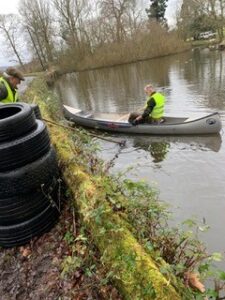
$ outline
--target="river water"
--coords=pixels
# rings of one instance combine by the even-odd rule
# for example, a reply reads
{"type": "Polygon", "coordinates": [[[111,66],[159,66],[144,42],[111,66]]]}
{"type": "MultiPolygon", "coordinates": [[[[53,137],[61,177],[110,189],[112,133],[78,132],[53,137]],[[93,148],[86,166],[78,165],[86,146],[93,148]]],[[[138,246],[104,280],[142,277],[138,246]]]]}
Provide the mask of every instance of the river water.
{"type": "MultiPolygon", "coordinates": [[[[100,141],[102,148],[98,156],[109,162],[114,157],[114,165],[111,169],[112,174],[126,170],[126,177],[136,180],[143,179],[159,191],[159,198],[170,204],[173,215],[173,222],[178,223],[190,218],[194,218],[200,223],[206,223],[211,228],[201,236],[210,252],[218,251],[224,253],[225,247],[224,229],[225,225],[225,170],[224,166],[225,156],[224,133],[222,129],[219,135],[203,136],[170,137],[140,136],[132,136],[113,134],[108,134],[109,137],[119,140],[126,140],[126,145],[117,157],[119,146],[116,144],[100,141]]],[[[225,122],[225,76],[224,72],[225,52],[195,49],[189,52],[146,61],[92,71],[65,75],[57,85],[57,90],[65,104],[78,108],[103,112],[124,112],[137,110],[145,104],[145,97],[143,88],[147,83],[151,83],[166,96],[166,115],[183,116],[197,115],[218,111],[221,115],[223,126],[225,122]]]]}

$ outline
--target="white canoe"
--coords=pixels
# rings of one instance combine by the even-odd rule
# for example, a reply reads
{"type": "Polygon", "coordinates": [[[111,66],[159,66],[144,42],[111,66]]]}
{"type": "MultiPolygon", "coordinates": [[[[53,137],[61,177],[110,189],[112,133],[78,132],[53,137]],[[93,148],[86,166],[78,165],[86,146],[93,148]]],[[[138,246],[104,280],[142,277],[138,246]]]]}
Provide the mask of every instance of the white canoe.
{"type": "Polygon", "coordinates": [[[129,133],[155,135],[193,135],[208,134],[217,133],[221,130],[222,126],[221,120],[219,114],[217,112],[203,116],[192,118],[194,117],[172,117],[166,116],[164,117],[165,121],[160,124],[140,124],[136,126],[129,123],[127,119],[128,115],[121,114],[103,113],[97,113],[85,111],[78,109],[65,105],[63,105],[63,109],[64,115],[66,119],[73,122],[78,125],[91,128],[114,132],[129,133]]]}

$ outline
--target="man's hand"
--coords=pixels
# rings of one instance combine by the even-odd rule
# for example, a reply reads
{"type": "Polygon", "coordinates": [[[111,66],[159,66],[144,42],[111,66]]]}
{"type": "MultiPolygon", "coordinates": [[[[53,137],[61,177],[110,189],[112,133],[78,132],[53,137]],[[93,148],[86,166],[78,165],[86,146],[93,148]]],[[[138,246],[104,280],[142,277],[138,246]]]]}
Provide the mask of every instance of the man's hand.
{"type": "Polygon", "coordinates": [[[136,126],[136,124],[137,126],[142,119],[142,116],[141,115],[139,116],[135,119],[133,120],[132,125],[136,126]]]}
{"type": "Polygon", "coordinates": [[[132,121],[132,125],[135,126],[138,124],[136,120],[136,119],[132,121]]]}

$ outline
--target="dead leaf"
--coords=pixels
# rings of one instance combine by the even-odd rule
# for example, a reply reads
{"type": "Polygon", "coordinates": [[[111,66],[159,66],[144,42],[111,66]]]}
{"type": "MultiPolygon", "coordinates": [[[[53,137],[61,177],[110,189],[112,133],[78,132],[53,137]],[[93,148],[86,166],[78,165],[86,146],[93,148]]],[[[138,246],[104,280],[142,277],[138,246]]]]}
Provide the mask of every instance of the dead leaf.
{"type": "Polygon", "coordinates": [[[186,284],[192,288],[196,288],[198,290],[203,293],[205,292],[205,286],[200,282],[199,275],[196,273],[186,272],[185,275],[185,280],[186,284]]]}
{"type": "Polygon", "coordinates": [[[30,248],[26,247],[28,248],[22,247],[20,247],[20,252],[23,257],[27,257],[31,255],[31,251],[30,248]]]}

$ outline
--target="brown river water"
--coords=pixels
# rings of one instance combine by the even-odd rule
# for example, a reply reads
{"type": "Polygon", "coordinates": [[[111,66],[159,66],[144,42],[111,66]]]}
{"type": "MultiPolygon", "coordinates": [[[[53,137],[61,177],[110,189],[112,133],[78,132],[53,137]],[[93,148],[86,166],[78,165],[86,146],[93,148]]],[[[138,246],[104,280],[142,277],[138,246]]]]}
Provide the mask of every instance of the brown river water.
{"type": "MultiPolygon", "coordinates": [[[[225,159],[225,148],[224,133],[223,128],[219,135],[203,136],[175,136],[163,137],[149,136],[108,134],[109,137],[119,140],[126,140],[126,145],[115,159],[111,173],[126,172],[126,177],[136,180],[144,180],[159,191],[159,198],[170,204],[173,215],[173,223],[179,223],[190,218],[194,218],[200,223],[206,222],[210,227],[208,231],[200,236],[205,243],[209,251],[225,253],[225,169],[224,165],[225,159]],[[128,170],[129,166],[134,168],[128,170]]],[[[189,52],[115,67],[65,75],[57,84],[57,91],[65,104],[86,110],[92,110],[100,112],[125,112],[137,110],[145,104],[145,98],[143,88],[147,83],[151,83],[166,96],[166,115],[177,116],[186,116],[203,114],[218,111],[221,116],[223,127],[225,123],[225,52],[195,49],[189,52]]],[[[119,145],[103,141],[99,141],[102,148],[98,155],[106,161],[110,161],[118,153],[119,145]]]]}

